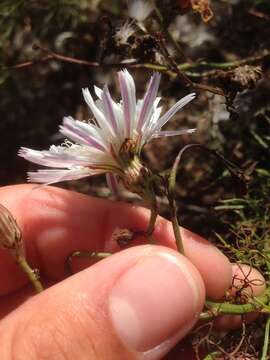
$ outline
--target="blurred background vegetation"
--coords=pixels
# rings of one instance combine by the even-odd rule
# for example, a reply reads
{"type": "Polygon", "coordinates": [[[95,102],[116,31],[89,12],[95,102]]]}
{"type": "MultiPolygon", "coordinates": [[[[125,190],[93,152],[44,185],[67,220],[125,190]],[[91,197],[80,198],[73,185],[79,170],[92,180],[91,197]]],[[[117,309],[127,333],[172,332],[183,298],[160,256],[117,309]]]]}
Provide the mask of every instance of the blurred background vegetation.
{"type": "MultiPolygon", "coordinates": [[[[269,101],[270,85],[270,4],[268,0],[234,0],[196,1],[200,5],[211,5],[209,20],[204,12],[198,12],[192,0],[168,0],[151,2],[155,7],[151,14],[144,22],[145,31],[134,25],[134,33],[122,43],[116,35],[126,21],[130,20],[126,1],[88,0],[1,0],[0,5],[0,66],[1,156],[0,179],[1,185],[26,182],[26,171],[37,167],[17,157],[17,150],[22,146],[43,150],[53,143],[64,141],[58,133],[58,127],[64,115],[71,115],[78,119],[86,119],[90,116],[81,96],[81,87],[108,84],[115,98],[119,98],[119,89],[115,81],[116,70],[127,66],[135,77],[138,95],[142,95],[147,81],[154,69],[159,68],[163,73],[160,91],[165,109],[191,90],[178,74],[173,64],[179,64],[181,70],[193,83],[206,85],[210,91],[194,87],[198,97],[171,121],[167,128],[198,127],[195,134],[153,141],[145,147],[144,159],[154,171],[162,171],[170,168],[179,150],[186,144],[193,142],[201,143],[218,152],[244,170],[249,182],[246,192],[236,186],[221,162],[201,150],[191,151],[186,154],[181,165],[177,180],[177,196],[181,224],[218,242],[231,259],[251,263],[267,275],[269,271],[270,232],[269,228],[270,170],[270,105],[269,101]],[[163,46],[155,35],[159,32],[163,34],[163,46]]],[[[103,176],[61,185],[72,189],[99,196],[109,196],[103,176]]],[[[160,211],[164,216],[168,216],[168,208],[164,199],[160,199],[160,211]]],[[[140,201],[126,194],[128,201],[140,201]]]]}

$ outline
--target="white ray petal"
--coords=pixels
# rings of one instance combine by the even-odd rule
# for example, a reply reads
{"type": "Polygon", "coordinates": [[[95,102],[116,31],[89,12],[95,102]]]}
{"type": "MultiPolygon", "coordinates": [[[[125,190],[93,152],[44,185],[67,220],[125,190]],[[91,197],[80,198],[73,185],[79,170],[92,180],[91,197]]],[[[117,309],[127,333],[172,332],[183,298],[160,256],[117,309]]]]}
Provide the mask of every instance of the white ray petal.
{"type": "Polygon", "coordinates": [[[103,90],[100,88],[96,86],[94,86],[94,89],[95,93],[100,100],[102,97],[103,90]]]}
{"type": "Polygon", "coordinates": [[[52,167],[61,168],[65,168],[71,166],[89,166],[93,163],[90,157],[69,154],[65,152],[60,149],[62,147],[51,147],[50,150],[46,150],[40,151],[35,150],[26,148],[21,148],[18,153],[18,155],[34,163],[45,166],[52,167]],[[58,153],[55,148],[59,149],[58,153]]]}
{"type": "Polygon", "coordinates": [[[47,185],[63,181],[71,180],[75,180],[93,175],[95,174],[90,169],[84,168],[76,168],[72,169],[65,170],[61,169],[59,170],[51,169],[41,169],[36,172],[28,172],[28,181],[30,182],[39,183],[43,183],[47,185]]]}
{"type": "Polygon", "coordinates": [[[196,128],[192,128],[194,129],[185,129],[169,131],[159,131],[153,134],[152,137],[153,138],[165,137],[176,136],[185,134],[194,133],[196,130],[196,128]]]}
{"type": "Polygon", "coordinates": [[[171,118],[173,116],[182,108],[187,104],[194,99],[196,95],[195,93],[192,93],[188,95],[179,100],[173,107],[169,110],[158,120],[155,130],[160,130],[171,118]]]}
{"type": "Polygon", "coordinates": [[[154,129],[157,122],[160,116],[162,108],[160,107],[158,107],[153,113],[150,120],[148,124],[144,124],[143,128],[142,129],[142,144],[144,144],[151,140],[153,134],[155,131],[154,129]]]}

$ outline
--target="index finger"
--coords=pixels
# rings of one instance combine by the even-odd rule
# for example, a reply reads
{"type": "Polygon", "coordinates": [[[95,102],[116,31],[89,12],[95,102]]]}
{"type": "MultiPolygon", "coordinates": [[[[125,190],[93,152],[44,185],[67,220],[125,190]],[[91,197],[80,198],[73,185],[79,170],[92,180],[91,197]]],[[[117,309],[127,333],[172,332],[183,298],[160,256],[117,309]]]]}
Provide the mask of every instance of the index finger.
{"type": "MultiPolygon", "coordinates": [[[[120,249],[112,239],[112,233],[117,228],[146,230],[149,219],[149,210],[129,204],[90,197],[82,194],[53,187],[38,187],[31,185],[16,185],[0,188],[0,202],[9,209],[17,221],[22,230],[27,257],[32,266],[39,268],[42,274],[49,278],[56,280],[62,279],[64,275],[64,261],[69,254],[77,250],[106,251],[116,251],[120,249]]],[[[207,295],[213,298],[221,297],[230,285],[232,276],[231,266],[228,260],[217,248],[201,237],[183,228],[181,229],[186,255],[200,272],[205,283],[207,295]],[[215,277],[218,272],[219,278],[215,277]]],[[[0,295],[14,291],[26,284],[27,280],[7,253],[0,251],[0,265],[3,270],[0,286],[0,295]]],[[[156,224],[154,236],[160,245],[176,248],[172,230],[171,223],[159,216],[156,224]]],[[[140,243],[145,243],[147,239],[141,238],[140,243]]]]}

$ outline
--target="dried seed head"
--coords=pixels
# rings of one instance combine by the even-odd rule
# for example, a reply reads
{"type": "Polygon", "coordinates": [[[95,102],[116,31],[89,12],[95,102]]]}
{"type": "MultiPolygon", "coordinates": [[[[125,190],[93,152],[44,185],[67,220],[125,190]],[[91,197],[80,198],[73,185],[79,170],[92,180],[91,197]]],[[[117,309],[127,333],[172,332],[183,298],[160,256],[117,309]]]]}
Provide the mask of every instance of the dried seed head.
{"type": "Polygon", "coordinates": [[[0,204],[0,248],[4,249],[13,250],[20,250],[22,246],[21,239],[21,231],[16,222],[14,218],[7,208],[0,204]]]}
{"type": "Polygon", "coordinates": [[[231,78],[231,81],[243,89],[248,88],[250,89],[256,86],[256,83],[261,79],[262,75],[262,68],[259,66],[244,65],[239,67],[234,70],[234,73],[231,78]]]}
{"type": "Polygon", "coordinates": [[[128,44],[128,39],[134,34],[135,30],[133,26],[132,27],[132,23],[127,21],[118,29],[117,30],[114,36],[116,43],[120,45],[124,45],[128,44]]]}
{"type": "Polygon", "coordinates": [[[250,89],[255,87],[257,83],[262,77],[262,69],[260,66],[244,65],[245,66],[240,66],[232,70],[226,71],[221,70],[217,73],[217,77],[226,88],[231,91],[242,91],[246,89],[250,89]]]}

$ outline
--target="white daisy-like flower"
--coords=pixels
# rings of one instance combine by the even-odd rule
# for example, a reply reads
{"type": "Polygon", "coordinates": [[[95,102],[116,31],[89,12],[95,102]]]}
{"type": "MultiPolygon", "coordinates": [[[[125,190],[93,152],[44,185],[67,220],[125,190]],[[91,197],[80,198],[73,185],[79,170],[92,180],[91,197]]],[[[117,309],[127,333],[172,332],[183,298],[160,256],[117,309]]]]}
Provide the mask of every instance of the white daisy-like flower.
{"type": "Polygon", "coordinates": [[[150,2],[143,0],[131,0],[128,5],[128,13],[130,17],[141,23],[148,17],[153,10],[153,6],[150,2]]]}
{"type": "Polygon", "coordinates": [[[88,88],[83,89],[83,96],[95,118],[92,122],[84,122],[76,120],[69,116],[64,118],[59,131],[70,140],[59,146],[52,145],[49,150],[39,151],[26,148],[22,148],[18,151],[20,156],[34,163],[51,168],[28,173],[28,180],[32,182],[50,184],[62,181],[79,179],[97,174],[106,173],[108,184],[114,192],[116,185],[116,176],[124,182],[128,172],[132,174],[139,165],[134,159],[139,159],[141,150],[146,143],[155,138],[179,135],[195,131],[195,129],[186,129],[171,131],[162,131],[161,129],[171,118],[178,111],[195,97],[194,93],[188,95],[181,99],[161,117],[161,109],[158,105],[161,98],[157,96],[160,79],[160,73],[154,73],[150,80],[143,98],[136,101],[135,84],[133,78],[126,69],[118,72],[118,76],[122,99],[118,104],[112,99],[107,85],[102,89],[94,87],[95,92],[98,99],[94,101],[88,88]],[[134,165],[130,172],[130,164],[134,165]]]}
{"type": "Polygon", "coordinates": [[[117,43],[122,44],[127,44],[127,41],[130,36],[134,34],[135,30],[131,22],[127,21],[116,31],[114,37],[117,43]]]}

